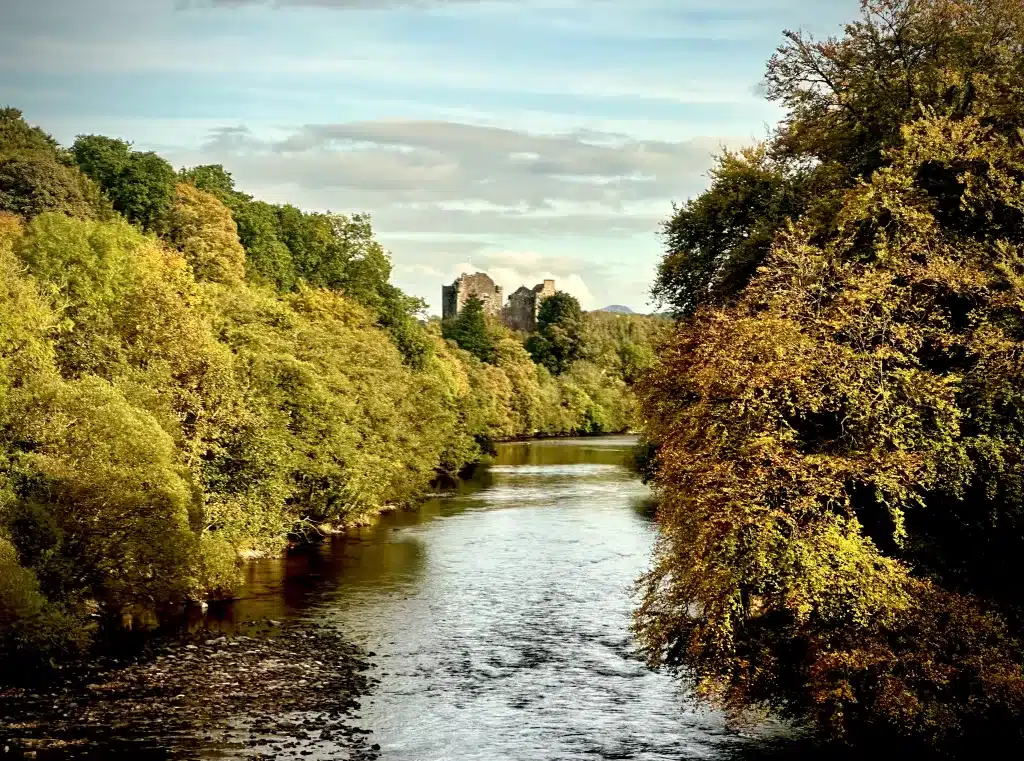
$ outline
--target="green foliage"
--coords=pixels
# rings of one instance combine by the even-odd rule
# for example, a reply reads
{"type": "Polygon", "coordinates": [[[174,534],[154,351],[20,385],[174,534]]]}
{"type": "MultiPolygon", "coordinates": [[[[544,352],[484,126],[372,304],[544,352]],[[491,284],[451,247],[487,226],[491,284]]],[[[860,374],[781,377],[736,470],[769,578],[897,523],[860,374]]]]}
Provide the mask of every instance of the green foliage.
{"type": "Polygon", "coordinates": [[[56,154],[59,148],[58,143],[49,135],[39,128],[28,125],[24,120],[22,112],[18,109],[8,106],[0,108],[0,145],[6,151],[42,152],[56,154]]]}
{"type": "Polygon", "coordinates": [[[19,498],[35,508],[32,513],[21,512],[22,534],[34,537],[38,546],[41,531],[48,546],[37,560],[36,570],[46,582],[44,589],[51,597],[73,601],[86,594],[112,613],[146,610],[158,602],[182,600],[188,590],[191,535],[188,518],[192,495],[184,468],[169,435],[160,426],[155,417],[131,405],[112,385],[97,378],[84,378],[41,393],[17,432],[26,449],[17,460],[19,498]]]}
{"type": "Polygon", "coordinates": [[[198,167],[170,176],[160,157],[134,152],[126,142],[96,136],[81,137],[73,155],[125,218],[99,201],[99,190],[46,135],[24,123],[17,112],[3,111],[0,136],[25,156],[43,156],[96,197],[79,207],[72,196],[11,184],[9,212],[0,211],[0,624],[0,671],[23,664],[39,665],[84,651],[97,620],[149,623],[167,603],[229,595],[238,582],[240,560],[281,550],[289,534],[301,535],[310,524],[356,525],[391,507],[413,505],[438,475],[458,476],[503,437],[620,430],[630,425],[633,400],[626,386],[646,365],[651,335],[641,323],[591,324],[572,301],[550,309],[549,327],[571,323],[576,341],[589,329],[596,349],[589,363],[568,364],[559,378],[533,362],[520,340],[472,306],[464,313],[462,341],[446,341],[438,325],[418,322],[424,304],[388,282],[391,262],[364,215],[312,214],[259,202],[237,190],[222,166],[198,167]]]}
{"type": "Polygon", "coordinates": [[[445,338],[454,342],[462,349],[472,354],[483,362],[493,362],[495,358],[495,347],[488,326],[482,302],[474,297],[470,297],[465,303],[457,316],[451,319],[442,325],[442,331],[445,338]]]}
{"type": "Polygon", "coordinates": [[[542,365],[555,375],[559,375],[566,371],[572,364],[583,357],[584,350],[582,334],[583,328],[583,312],[577,299],[569,294],[563,292],[559,292],[543,300],[538,313],[538,332],[527,340],[527,348],[535,362],[542,365]]]}
{"type": "Polygon", "coordinates": [[[668,253],[659,264],[653,294],[660,302],[666,303],[679,315],[690,315],[704,304],[720,305],[730,300],[743,289],[767,254],[774,236],[791,217],[801,212],[806,204],[809,176],[788,169],[785,163],[772,159],[764,145],[734,153],[726,152],[717,158],[717,166],[711,170],[712,185],[709,190],[687,202],[662,227],[668,253]]]}
{"type": "Polygon", "coordinates": [[[52,211],[82,218],[94,218],[102,206],[97,190],[75,169],[59,162],[54,157],[41,152],[17,154],[0,152],[0,211],[13,213],[26,218],[32,218],[43,212],[52,211]]]}
{"type": "Polygon", "coordinates": [[[179,175],[181,180],[201,190],[214,196],[224,203],[233,206],[232,201],[252,200],[251,198],[235,190],[235,183],[231,174],[221,165],[202,165],[196,167],[180,170],[179,175]]]}
{"type": "Polygon", "coordinates": [[[80,169],[100,186],[118,212],[147,231],[159,231],[174,198],[177,176],[170,164],[153,152],[135,152],[127,142],[99,135],[78,136],[71,150],[80,169]]]}
{"type": "Polygon", "coordinates": [[[12,213],[28,219],[46,211],[53,211],[86,219],[106,215],[106,209],[98,187],[79,172],[59,149],[55,141],[40,130],[25,123],[19,110],[4,107],[0,111],[0,212],[12,213]]]}
{"type": "Polygon", "coordinates": [[[628,315],[605,312],[589,312],[584,315],[582,329],[582,340],[587,360],[630,386],[638,382],[655,361],[656,357],[655,349],[671,332],[672,323],[666,319],[644,315],[628,315]]]}
{"type": "Polygon", "coordinates": [[[238,236],[245,251],[246,263],[246,276],[252,282],[270,286],[281,292],[287,292],[295,287],[299,276],[289,248],[281,238],[282,232],[278,211],[279,207],[255,200],[250,196],[236,190],[233,177],[220,165],[204,165],[182,170],[179,175],[183,181],[215,197],[228,207],[236,224],[238,236]]]}
{"type": "Polygon", "coordinates": [[[903,125],[918,118],[924,109],[955,120],[973,115],[1005,137],[1016,136],[1024,91],[1021,87],[1018,48],[1024,12],[1018,0],[872,0],[862,3],[862,19],[847,25],[844,36],[819,41],[802,32],[786,32],[786,39],[768,65],[766,80],[769,97],[788,109],[773,149],[781,156],[798,161],[815,160],[849,178],[866,177],[885,162],[883,152],[901,144],[903,125]]]}
{"type": "Polygon", "coordinates": [[[269,285],[281,292],[287,292],[295,287],[298,277],[290,248],[279,238],[279,220],[276,208],[269,204],[257,201],[243,202],[232,203],[234,218],[237,224],[239,237],[246,251],[247,276],[250,281],[269,285]]]}
{"type": "MultiPolygon", "coordinates": [[[[689,670],[702,694],[737,708],[762,703],[852,741],[905,739],[953,752],[1020,743],[1024,716],[1024,598],[1015,577],[1024,545],[1024,401],[1020,361],[1024,331],[1024,155],[1019,52],[1024,33],[1019,2],[865,2],[864,19],[838,40],[815,44],[793,34],[768,69],[772,91],[791,111],[764,154],[827,174],[833,189],[809,195],[787,224],[765,211],[759,271],[728,299],[675,304],[685,315],[641,385],[642,414],[653,452],[663,530],[652,571],[644,578],[636,627],[652,661],[689,670]]],[[[738,193],[732,203],[713,185],[709,204],[726,203],[710,228],[712,236],[728,237],[750,198],[738,193]]]]}
{"type": "Polygon", "coordinates": [[[83,621],[58,609],[41,594],[34,573],[20,565],[16,551],[7,539],[0,537],[0,650],[3,654],[0,664],[0,679],[24,673],[69,657],[84,654],[88,643],[87,626],[83,621]]]}

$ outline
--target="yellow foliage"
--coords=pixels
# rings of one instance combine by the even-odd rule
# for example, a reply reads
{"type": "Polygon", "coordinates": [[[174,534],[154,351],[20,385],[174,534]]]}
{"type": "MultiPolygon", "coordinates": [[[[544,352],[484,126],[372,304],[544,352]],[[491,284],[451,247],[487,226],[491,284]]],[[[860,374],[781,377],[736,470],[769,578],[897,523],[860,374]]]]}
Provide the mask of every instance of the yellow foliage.
{"type": "Polygon", "coordinates": [[[245,252],[239,240],[237,227],[229,209],[214,196],[186,183],[178,183],[175,197],[166,219],[166,239],[183,254],[197,279],[227,284],[240,282],[245,277],[245,252]]]}
{"type": "MultiPolygon", "coordinates": [[[[653,660],[694,668],[703,692],[735,705],[764,701],[794,715],[813,718],[839,735],[879,729],[946,743],[967,723],[1024,714],[1024,660],[1001,617],[983,613],[982,596],[962,596],[954,587],[976,560],[949,524],[986,532],[979,510],[1012,527],[1022,492],[1018,464],[1024,445],[1018,426],[1023,381],[1020,342],[1024,313],[1016,284],[1024,259],[1006,220],[1024,211],[1024,151],[968,119],[931,118],[906,126],[903,145],[871,179],[848,189],[830,230],[813,213],[777,234],[766,262],[733,306],[699,310],[666,344],[641,393],[647,435],[660,445],[657,460],[662,534],[654,567],[644,580],[637,627],[653,660]],[[954,203],[937,192],[936,182],[953,182],[963,191],[954,203]],[[976,502],[985,489],[996,498],[983,509],[976,502]]],[[[971,579],[1010,612],[1020,596],[982,566],[971,579]]]]}

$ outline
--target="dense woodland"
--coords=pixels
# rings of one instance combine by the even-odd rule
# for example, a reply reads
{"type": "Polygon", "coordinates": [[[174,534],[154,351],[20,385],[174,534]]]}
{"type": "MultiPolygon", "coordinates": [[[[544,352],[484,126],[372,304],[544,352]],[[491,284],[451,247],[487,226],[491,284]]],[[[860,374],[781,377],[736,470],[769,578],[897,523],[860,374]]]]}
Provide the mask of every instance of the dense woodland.
{"type": "Polygon", "coordinates": [[[709,190],[677,209],[664,228],[667,246],[655,290],[680,319],[640,392],[663,528],[654,568],[642,582],[636,626],[652,662],[681,669],[705,696],[738,710],[764,705],[852,742],[905,742],[975,757],[1020,746],[1024,725],[1024,190],[1024,5],[1018,0],[871,0],[839,38],[822,40],[790,32],[767,67],[768,93],[788,114],[765,143],[719,158],[709,190]]]}
{"type": "Polygon", "coordinates": [[[651,318],[582,313],[572,297],[558,295],[563,314],[547,309],[533,359],[523,340],[471,307],[450,326],[422,319],[423,304],[389,284],[390,261],[365,216],[304,212],[292,206],[267,204],[238,191],[222,166],[203,166],[176,171],[160,156],[104,136],[80,136],[68,150],[9,108],[0,110],[0,650],[3,667],[46,664],[87,651],[101,622],[148,623],[167,606],[231,593],[243,558],[281,551],[288,538],[364,521],[385,509],[414,505],[438,476],[455,476],[487,455],[493,441],[510,437],[620,431],[630,426],[634,403],[628,387],[651,360],[653,336],[666,322],[651,318]]]}

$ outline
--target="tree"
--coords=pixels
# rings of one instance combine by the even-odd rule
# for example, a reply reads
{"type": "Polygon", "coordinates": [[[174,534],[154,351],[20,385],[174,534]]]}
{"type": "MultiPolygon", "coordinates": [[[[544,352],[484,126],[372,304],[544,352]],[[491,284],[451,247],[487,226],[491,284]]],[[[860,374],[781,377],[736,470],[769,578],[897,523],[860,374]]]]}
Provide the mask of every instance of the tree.
{"type": "Polygon", "coordinates": [[[774,235],[791,219],[806,214],[811,199],[816,213],[828,219],[846,186],[883,166],[883,152],[902,143],[902,125],[926,112],[957,118],[973,115],[1009,139],[1015,139],[1019,112],[1024,104],[1015,49],[1024,19],[1024,10],[1018,0],[985,0],[983,13],[979,0],[873,0],[863,3],[862,19],[847,26],[844,37],[818,40],[805,33],[790,30],[767,67],[767,94],[789,110],[774,136],[764,146],[721,156],[713,172],[711,189],[678,209],[662,228],[668,253],[660,264],[653,295],[678,315],[688,316],[703,304],[721,305],[741,291],[764,258],[774,235]]]}
{"type": "Polygon", "coordinates": [[[77,170],[67,156],[61,152],[55,141],[36,127],[31,127],[23,120],[20,110],[4,107],[0,112],[0,211],[16,214],[26,219],[30,219],[46,211],[54,211],[82,218],[104,216],[106,212],[100,190],[77,170]]]}
{"type": "Polygon", "coordinates": [[[241,281],[245,274],[245,252],[238,238],[237,228],[229,210],[214,196],[186,183],[178,183],[175,199],[164,221],[165,238],[184,255],[197,279],[225,283],[235,283],[241,281]]]}
{"type": "Polygon", "coordinates": [[[585,313],[583,323],[583,342],[587,359],[630,386],[638,382],[655,361],[655,346],[668,336],[672,323],[664,318],[647,315],[628,315],[599,311],[585,313]]]}
{"type": "Polygon", "coordinates": [[[236,201],[251,201],[252,197],[236,191],[233,176],[221,165],[204,165],[180,170],[179,175],[180,179],[203,191],[211,194],[230,207],[236,201]]]}
{"type": "Polygon", "coordinates": [[[140,225],[146,231],[159,231],[174,198],[177,176],[170,164],[153,152],[137,152],[125,141],[97,135],[83,136],[77,138],[71,150],[82,171],[99,184],[117,210],[133,223],[140,225]]]}
{"type": "Polygon", "coordinates": [[[711,172],[712,184],[709,190],[676,209],[674,215],[664,223],[662,231],[668,253],[660,263],[652,293],[659,302],[666,304],[679,316],[692,315],[700,306],[725,304],[742,291],[766,256],[774,236],[790,218],[800,213],[805,206],[810,178],[806,172],[796,172],[769,156],[766,144],[736,152],[726,152],[718,157],[716,166],[711,172]]]}
{"type": "MultiPolygon", "coordinates": [[[[1024,146],[1017,135],[1024,122],[1013,103],[1024,87],[1019,52],[1024,42],[1020,3],[887,0],[865,4],[863,22],[849,26],[843,40],[812,44],[792,34],[768,72],[791,109],[767,154],[815,166],[831,176],[832,192],[816,194],[766,241],[758,272],[730,300],[698,306],[678,326],[640,390],[647,437],[654,444],[661,533],[653,569],[645,578],[635,626],[652,662],[688,669],[701,693],[737,708],[762,703],[852,741],[914,741],[950,752],[1020,742],[1024,709],[1024,600],[1014,570],[1024,549],[1024,396],[1020,395],[1024,280],[1024,146]]],[[[738,210],[721,215],[711,232],[725,237],[738,210]]]]}
{"type": "Polygon", "coordinates": [[[466,301],[456,317],[445,322],[442,327],[444,337],[449,340],[454,341],[459,347],[473,355],[483,362],[493,362],[495,358],[495,347],[490,335],[482,302],[478,298],[470,296],[466,301]]]}
{"type": "Polygon", "coordinates": [[[553,374],[558,375],[564,372],[577,360],[583,357],[584,350],[582,332],[583,312],[577,299],[569,294],[562,292],[558,292],[543,301],[538,311],[538,332],[527,340],[527,348],[535,362],[544,366],[553,374]]]}
{"type": "Polygon", "coordinates": [[[1017,0],[863,0],[861,19],[846,26],[844,37],[819,41],[804,33],[789,31],[766,71],[767,95],[788,109],[773,149],[777,154],[805,163],[808,159],[837,168],[847,178],[867,177],[883,163],[884,150],[901,145],[903,124],[920,116],[922,109],[954,119],[975,116],[1004,136],[1015,136],[1024,93],[1020,86],[1019,51],[1024,9],[1017,0]]]}
{"type": "Polygon", "coordinates": [[[291,251],[280,237],[280,222],[276,207],[262,201],[234,202],[232,213],[238,228],[239,237],[246,251],[247,276],[252,282],[268,284],[284,294],[295,287],[298,277],[291,251]]]}
{"type": "Polygon", "coordinates": [[[102,214],[103,206],[99,190],[75,168],[66,166],[53,157],[42,152],[24,153],[0,153],[0,211],[11,212],[29,220],[48,210],[81,218],[95,218],[102,214]]]}
{"type": "Polygon", "coordinates": [[[25,151],[29,152],[40,151],[46,153],[56,154],[59,148],[58,143],[49,135],[39,128],[31,126],[24,120],[23,114],[18,108],[8,107],[0,107],[0,145],[6,151],[25,151]]]}
{"type": "MultiPolygon", "coordinates": [[[[633,403],[622,381],[635,359],[625,348],[645,339],[628,331],[605,340],[593,364],[577,363],[559,378],[533,362],[520,341],[471,302],[452,325],[420,324],[424,303],[390,284],[391,258],[375,238],[368,216],[313,213],[259,202],[238,191],[223,166],[198,167],[173,177],[162,158],[134,151],[129,143],[98,136],[81,137],[71,155],[9,108],[0,112],[0,183],[0,299],[0,675],[85,651],[96,628],[93,615],[151,625],[164,604],[230,595],[239,580],[239,558],[281,551],[290,533],[301,534],[311,523],[358,524],[389,507],[415,504],[439,474],[458,475],[503,437],[616,429],[625,425],[633,403]]],[[[555,298],[545,311],[544,326],[572,338],[582,317],[577,303],[555,298]]]]}

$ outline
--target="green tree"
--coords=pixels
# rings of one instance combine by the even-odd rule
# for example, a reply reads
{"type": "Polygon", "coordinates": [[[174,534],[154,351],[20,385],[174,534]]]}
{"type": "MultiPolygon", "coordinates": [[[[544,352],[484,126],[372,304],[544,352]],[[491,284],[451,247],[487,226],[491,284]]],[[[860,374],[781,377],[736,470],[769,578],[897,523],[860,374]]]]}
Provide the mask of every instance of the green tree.
{"type": "Polygon", "coordinates": [[[230,206],[234,205],[231,201],[252,201],[251,197],[236,191],[233,177],[223,166],[219,165],[204,165],[183,169],[179,173],[180,179],[205,192],[212,194],[222,202],[230,206]]]}
{"type": "Polygon", "coordinates": [[[470,297],[466,301],[456,317],[447,321],[442,325],[444,338],[454,341],[459,347],[473,355],[483,362],[493,362],[495,358],[495,348],[489,330],[483,304],[478,298],[470,297]]]}
{"type": "Polygon", "coordinates": [[[40,151],[53,154],[57,154],[59,147],[58,142],[41,129],[30,125],[24,120],[22,112],[17,108],[6,106],[0,108],[0,145],[6,151],[24,151],[29,152],[40,151]]]}
{"type": "Polygon", "coordinates": [[[299,277],[290,250],[281,237],[282,233],[278,207],[254,199],[248,195],[236,190],[233,176],[220,165],[203,165],[181,170],[180,175],[181,179],[214,196],[229,208],[236,224],[239,238],[246,252],[246,275],[249,280],[256,283],[269,285],[281,292],[288,292],[294,288],[299,277]]]}
{"type": "Polygon", "coordinates": [[[242,202],[233,204],[233,215],[237,225],[240,239],[246,250],[247,277],[253,282],[268,284],[283,293],[292,290],[296,285],[298,277],[291,251],[280,237],[279,219],[276,207],[260,201],[242,202]]]}
{"type": "Polygon", "coordinates": [[[587,359],[629,386],[633,386],[654,363],[656,346],[671,333],[672,322],[666,318],[646,315],[627,315],[598,311],[585,313],[583,324],[583,342],[587,359]]]}
{"type": "MultiPolygon", "coordinates": [[[[623,377],[632,361],[626,347],[645,339],[632,331],[603,333],[593,363],[577,363],[559,378],[533,362],[520,341],[471,303],[456,326],[459,342],[443,340],[453,325],[420,324],[424,303],[390,284],[390,256],[376,240],[368,216],[312,213],[259,202],[238,191],[223,166],[195,167],[174,178],[159,156],[134,152],[129,143],[97,136],[81,137],[70,155],[11,108],[0,112],[0,165],[12,167],[0,211],[0,672],[84,652],[95,628],[91,614],[154,624],[154,612],[167,603],[229,595],[238,582],[240,558],[281,551],[289,534],[303,534],[312,523],[357,524],[392,506],[415,504],[438,474],[457,476],[505,437],[618,429],[633,408],[623,377]]],[[[550,327],[579,323],[578,305],[551,311],[550,327]]]]}
{"type": "Polygon", "coordinates": [[[19,110],[10,107],[0,109],[0,212],[8,212],[30,219],[46,211],[53,211],[82,218],[94,218],[108,213],[98,187],[79,172],[50,136],[25,122],[19,110]]]}
{"type": "Polygon", "coordinates": [[[1018,43],[1024,12],[1018,0],[863,0],[861,18],[847,26],[843,37],[818,40],[805,33],[789,31],[768,66],[766,80],[768,96],[788,109],[773,147],[776,154],[803,163],[810,159],[830,167],[846,178],[866,178],[884,163],[884,151],[902,144],[902,125],[918,117],[923,109],[954,119],[973,115],[1005,137],[1015,137],[1024,94],[1019,81],[1018,43]]]}
{"type": "Polygon", "coordinates": [[[711,172],[712,184],[709,190],[676,209],[672,217],[664,223],[662,231],[668,253],[659,264],[657,276],[652,292],[658,301],[669,305],[677,315],[688,316],[703,304],[720,305],[735,297],[745,286],[768,253],[773,237],[789,219],[803,210],[811,181],[808,173],[792,171],[786,164],[771,157],[765,145],[736,152],[726,152],[718,157],[716,166],[711,172]]]}
{"type": "Polygon", "coordinates": [[[577,299],[569,294],[562,292],[558,292],[543,301],[538,311],[538,332],[527,340],[527,348],[535,362],[544,366],[553,374],[558,375],[566,371],[572,364],[584,355],[583,334],[583,312],[577,299]]]}
{"type": "Polygon", "coordinates": [[[116,209],[130,221],[149,231],[159,231],[174,198],[177,176],[170,164],[153,152],[137,152],[125,141],[97,135],[83,136],[77,138],[71,150],[81,170],[101,187],[116,209]]]}

